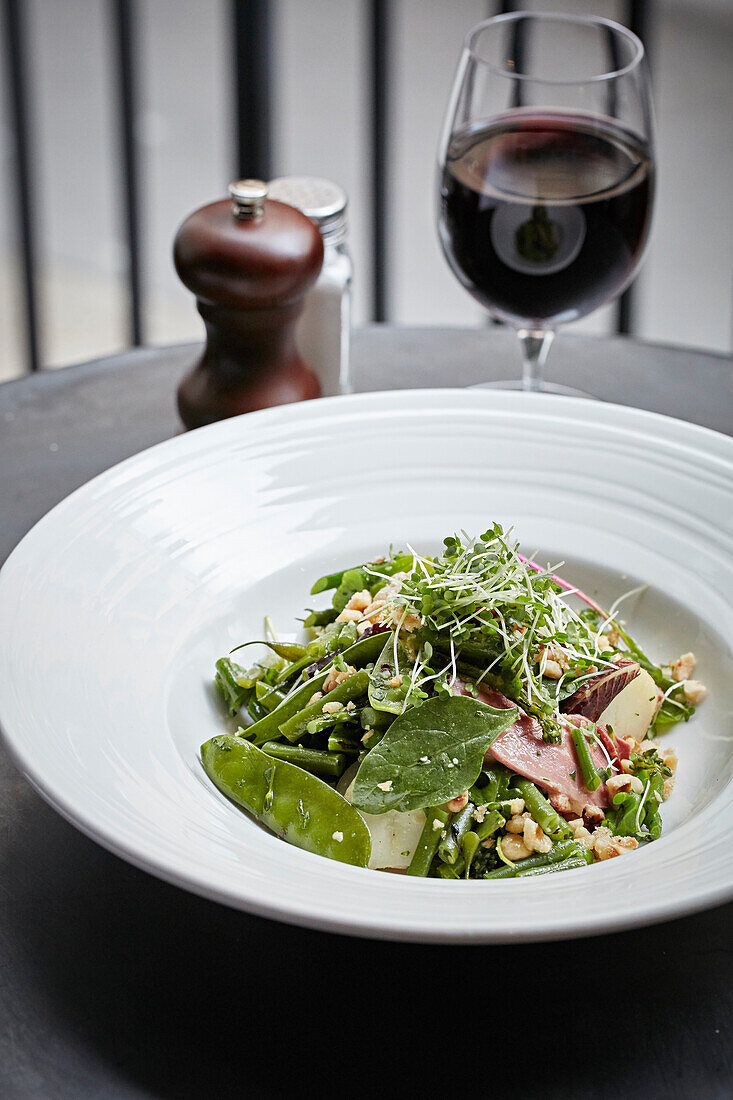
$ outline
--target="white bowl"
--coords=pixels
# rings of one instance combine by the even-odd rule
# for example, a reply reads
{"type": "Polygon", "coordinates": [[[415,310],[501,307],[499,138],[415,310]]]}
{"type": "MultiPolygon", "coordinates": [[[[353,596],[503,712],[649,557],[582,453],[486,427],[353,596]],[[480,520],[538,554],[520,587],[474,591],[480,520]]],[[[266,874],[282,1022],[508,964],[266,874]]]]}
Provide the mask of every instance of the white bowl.
{"type": "Polygon", "coordinates": [[[22,541],[0,573],[0,723],[18,767],[56,809],[85,833],[134,864],[184,888],[255,913],[340,932],[429,941],[515,941],[594,934],[678,916],[727,900],[733,893],[731,772],[733,756],[730,662],[733,525],[733,440],[653,413],[579,400],[485,390],[438,390],[379,393],[283,407],[223,422],[161,444],[99,476],[56,507],[22,541]],[[445,534],[462,528],[477,534],[495,520],[514,526],[524,548],[544,561],[567,560],[562,572],[606,604],[641,581],[651,586],[624,610],[640,642],[661,659],[694,649],[710,695],[691,722],[667,735],[680,757],[676,791],[664,807],[660,841],[603,864],[532,880],[466,883],[415,879],[345,866],[290,847],[264,831],[213,788],[201,769],[198,746],[215,733],[231,727],[210,689],[214,661],[240,642],[260,635],[268,612],[283,632],[294,630],[313,579],[330,568],[358,563],[394,545],[436,550],[445,534]]]}

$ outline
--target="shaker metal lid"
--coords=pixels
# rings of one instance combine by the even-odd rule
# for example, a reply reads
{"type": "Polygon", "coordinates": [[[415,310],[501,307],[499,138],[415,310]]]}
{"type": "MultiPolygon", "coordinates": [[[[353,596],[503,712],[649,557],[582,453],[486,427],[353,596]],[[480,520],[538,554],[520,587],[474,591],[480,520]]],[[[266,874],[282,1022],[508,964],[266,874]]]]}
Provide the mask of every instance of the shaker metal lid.
{"type": "Polygon", "coordinates": [[[324,178],[301,176],[278,177],[270,182],[268,197],[298,208],[321,227],[344,213],[347,205],[347,196],[343,189],[332,181],[324,178]]]}

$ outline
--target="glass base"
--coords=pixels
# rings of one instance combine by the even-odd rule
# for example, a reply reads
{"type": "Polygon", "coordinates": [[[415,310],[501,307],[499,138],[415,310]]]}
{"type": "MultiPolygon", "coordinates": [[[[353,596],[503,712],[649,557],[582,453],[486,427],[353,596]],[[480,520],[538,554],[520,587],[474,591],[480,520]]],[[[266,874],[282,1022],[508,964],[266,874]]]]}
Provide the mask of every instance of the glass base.
{"type": "Polygon", "coordinates": [[[601,400],[595,396],[573,388],[549,382],[541,381],[537,391],[524,391],[521,379],[512,379],[478,383],[467,388],[491,388],[507,390],[515,390],[527,392],[536,392],[566,396],[576,397],[593,400],[601,400]]]}

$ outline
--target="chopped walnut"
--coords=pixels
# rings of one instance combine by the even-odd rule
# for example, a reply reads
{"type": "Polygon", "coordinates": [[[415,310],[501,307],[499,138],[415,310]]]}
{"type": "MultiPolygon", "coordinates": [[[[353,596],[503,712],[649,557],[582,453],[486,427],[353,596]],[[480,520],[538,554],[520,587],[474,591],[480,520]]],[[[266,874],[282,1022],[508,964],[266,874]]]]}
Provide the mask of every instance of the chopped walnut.
{"type": "Polygon", "coordinates": [[[338,622],[358,622],[362,617],[362,612],[356,609],[345,607],[338,615],[335,621],[338,622]]]}
{"type": "Polygon", "coordinates": [[[567,814],[573,812],[573,806],[570,799],[567,795],[558,792],[551,794],[549,799],[553,807],[561,814],[567,814]]]}
{"type": "Polygon", "coordinates": [[[688,702],[694,706],[703,702],[707,694],[707,688],[703,683],[697,680],[686,680],[683,685],[683,692],[688,702]]]}
{"type": "Polygon", "coordinates": [[[680,682],[690,679],[695,670],[696,660],[694,653],[688,651],[669,663],[671,679],[680,682]]]}
{"type": "Polygon", "coordinates": [[[522,838],[518,836],[510,834],[506,834],[501,839],[501,849],[506,858],[511,861],[516,861],[526,858],[530,855],[530,851],[526,846],[522,838]]]}
{"type": "Polygon", "coordinates": [[[456,813],[465,808],[468,802],[468,792],[464,792],[464,793],[452,799],[445,803],[446,810],[451,813],[456,813]]]}
{"type": "Polygon", "coordinates": [[[552,642],[545,646],[541,647],[539,655],[540,673],[549,678],[559,680],[565,670],[570,667],[571,661],[567,652],[560,646],[556,643],[552,642]]]}
{"type": "Polygon", "coordinates": [[[537,822],[527,815],[525,815],[523,834],[523,840],[525,845],[530,851],[534,851],[540,853],[548,853],[552,847],[552,842],[549,836],[545,834],[537,822]]]}
{"type": "Polygon", "coordinates": [[[638,847],[638,841],[632,837],[613,836],[608,828],[600,827],[593,833],[593,851],[597,860],[602,861],[613,858],[638,847]]]}
{"type": "Polygon", "coordinates": [[[592,849],[594,844],[593,835],[585,826],[582,817],[569,821],[569,825],[572,830],[574,838],[584,844],[585,847],[592,849]]]}
{"type": "Polygon", "coordinates": [[[618,793],[631,791],[634,793],[641,794],[644,788],[640,779],[634,775],[623,773],[610,777],[607,781],[606,785],[612,799],[618,793]]]}
{"type": "Polygon", "coordinates": [[[336,701],[331,701],[324,704],[322,708],[322,713],[329,715],[334,714],[343,709],[343,703],[336,701]]]}
{"type": "Polygon", "coordinates": [[[664,763],[674,775],[676,772],[678,764],[678,760],[676,752],[672,747],[663,746],[660,750],[660,754],[664,763]]]}
{"type": "Polygon", "coordinates": [[[345,671],[341,671],[332,666],[323,684],[323,689],[326,694],[345,681],[357,671],[354,667],[347,665],[345,671]]]}
{"type": "Polygon", "coordinates": [[[363,590],[353,595],[347,605],[350,608],[362,611],[369,607],[372,602],[372,597],[370,592],[366,589],[363,590]]]}
{"type": "Polygon", "coordinates": [[[603,819],[605,815],[603,810],[599,807],[588,804],[583,808],[583,815],[586,825],[598,825],[603,819]]]}

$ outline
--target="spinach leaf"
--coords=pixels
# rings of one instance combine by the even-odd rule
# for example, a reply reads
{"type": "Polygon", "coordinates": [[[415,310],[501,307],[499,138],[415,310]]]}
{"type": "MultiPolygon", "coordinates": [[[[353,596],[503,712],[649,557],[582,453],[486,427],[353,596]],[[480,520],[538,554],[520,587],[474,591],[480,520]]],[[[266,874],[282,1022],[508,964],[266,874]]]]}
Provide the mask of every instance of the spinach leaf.
{"type": "Polygon", "coordinates": [[[485,752],[497,737],[516,720],[517,710],[497,710],[471,698],[460,696],[431,698],[421,706],[407,711],[395,720],[379,743],[367,754],[356,776],[352,796],[352,804],[364,812],[380,814],[390,810],[405,812],[441,804],[469,789],[476,782],[481,770],[485,752]]]}

